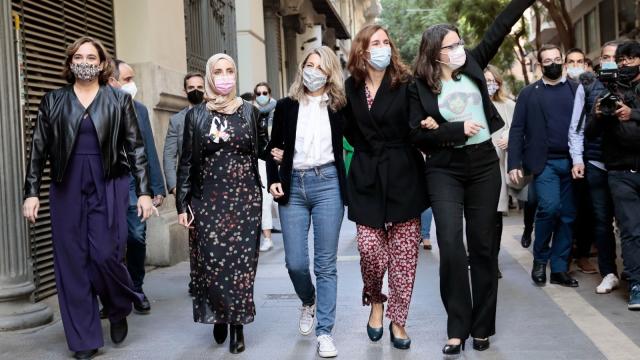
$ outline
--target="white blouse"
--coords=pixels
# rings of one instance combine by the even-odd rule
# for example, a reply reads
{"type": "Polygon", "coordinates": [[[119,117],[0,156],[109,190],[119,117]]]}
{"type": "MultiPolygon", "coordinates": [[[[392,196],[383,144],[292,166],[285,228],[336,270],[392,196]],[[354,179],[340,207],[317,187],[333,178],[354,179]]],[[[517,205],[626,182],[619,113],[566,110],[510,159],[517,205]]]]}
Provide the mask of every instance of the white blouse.
{"type": "Polygon", "coordinates": [[[300,101],[297,123],[296,134],[295,149],[293,159],[293,168],[298,170],[307,169],[327,164],[335,161],[332,144],[331,129],[327,105],[329,99],[327,93],[320,96],[307,96],[305,101],[300,101]]]}

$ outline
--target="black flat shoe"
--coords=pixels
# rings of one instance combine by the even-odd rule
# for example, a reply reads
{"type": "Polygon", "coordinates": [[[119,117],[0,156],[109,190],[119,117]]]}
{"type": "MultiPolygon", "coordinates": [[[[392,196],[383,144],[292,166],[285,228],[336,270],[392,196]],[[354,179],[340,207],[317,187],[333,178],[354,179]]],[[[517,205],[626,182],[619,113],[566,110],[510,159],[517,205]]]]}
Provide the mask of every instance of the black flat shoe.
{"type": "Polygon", "coordinates": [[[474,338],[473,341],[473,349],[479,351],[483,351],[489,349],[490,345],[490,343],[489,338],[484,339],[480,339],[474,338]]]}
{"type": "Polygon", "coordinates": [[[566,272],[559,272],[555,273],[551,273],[550,278],[550,283],[552,284],[556,284],[567,287],[577,287],[579,286],[578,281],[573,278],[566,272]]]}
{"type": "Polygon", "coordinates": [[[128,326],[126,317],[121,320],[116,322],[111,322],[110,327],[110,335],[113,343],[118,344],[123,342],[127,336],[128,332],[128,326]]]}
{"type": "MultiPolygon", "coordinates": [[[[367,323],[367,334],[370,340],[375,342],[380,340],[382,338],[383,334],[383,326],[382,326],[378,328],[374,328],[369,325],[369,320],[367,323]]],[[[384,304],[382,304],[383,308],[383,315],[384,313],[384,304]]],[[[373,309],[373,304],[372,307],[371,312],[373,309]]],[[[370,316],[371,318],[371,313],[370,316]]],[[[384,315],[383,318],[384,320],[384,315]]]]}
{"type": "Polygon", "coordinates": [[[457,345],[445,344],[445,345],[442,350],[443,355],[459,355],[465,348],[465,341],[461,340],[461,343],[457,345]]]}
{"type": "Polygon", "coordinates": [[[230,353],[237,354],[242,352],[245,350],[245,346],[243,332],[243,325],[230,325],[230,353]]]}
{"type": "Polygon", "coordinates": [[[521,245],[523,248],[527,248],[531,245],[532,241],[532,233],[530,232],[525,231],[522,236],[521,239],[521,245]]]}
{"type": "Polygon", "coordinates": [[[534,283],[538,286],[544,286],[546,283],[546,264],[537,262],[534,261],[532,270],[531,275],[531,277],[534,283]]]}
{"type": "Polygon", "coordinates": [[[143,292],[143,299],[141,303],[139,304],[135,304],[134,302],[134,309],[136,313],[141,314],[148,314],[150,311],[151,307],[150,302],[146,295],[143,292]]]}
{"type": "Polygon", "coordinates": [[[213,335],[214,339],[217,344],[221,344],[225,342],[228,332],[228,325],[226,324],[214,324],[213,331],[213,335]]]}
{"type": "Polygon", "coordinates": [[[93,350],[89,350],[79,351],[75,352],[73,356],[76,359],[91,359],[98,353],[98,349],[91,349],[93,350]]]}
{"type": "Polygon", "coordinates": [[[411,339],[409,338],[404,339],[402,338],[396,338],[393,332],[393,329],[392,324],[394,323],[390,323],[389,325],[390,339],[391,342],[395,348],[405,350],[405,349],[409,349],[411,344],[411,339]]]}

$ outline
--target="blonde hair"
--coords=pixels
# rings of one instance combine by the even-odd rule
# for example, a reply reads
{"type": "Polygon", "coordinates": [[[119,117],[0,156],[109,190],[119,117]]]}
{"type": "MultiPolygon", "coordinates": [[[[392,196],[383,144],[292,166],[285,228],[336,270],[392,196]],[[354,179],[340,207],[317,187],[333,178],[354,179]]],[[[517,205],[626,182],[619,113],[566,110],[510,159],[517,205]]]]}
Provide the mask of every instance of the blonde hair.
{"type": "Polygon", "coordinates": [[[289,97],[299,102],[306,102],[306,89],[303,80],[303,69],[309,57],[313,54],[317,54],[320,58],[320,69],[327,74],[327,81],[325,87],[325,92],[329,98],[328,106],[333,111],[337,111],[346,105],[346,98],[344,88],[344,81],[339,59],[329,47],[325,46],[321,46],[309,50],[305,55],[302,62],[298,66],[298,70],[294,81],[289,90],[289,97]]]}
{"type": "Polygon", "coordinates": [[[504,81],[502,76],[499,71],[496,67],[492,65],[488,65],[485,71],[491,73],[499,87],[498,92],[497,90],[491,98],[492,101],[500,102],[504,102],[508,99],[504,89],[504,81]]]}

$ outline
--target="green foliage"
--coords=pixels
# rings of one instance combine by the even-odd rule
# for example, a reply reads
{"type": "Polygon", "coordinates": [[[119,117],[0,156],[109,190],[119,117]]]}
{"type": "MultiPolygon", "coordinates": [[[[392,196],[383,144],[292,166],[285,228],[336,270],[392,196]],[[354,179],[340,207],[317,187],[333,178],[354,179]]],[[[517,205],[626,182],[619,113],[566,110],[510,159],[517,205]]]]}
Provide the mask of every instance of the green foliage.
{"type": "MultiPolygon", "coordinates": [[[[408,63],[412,63],[419,48],[422,32],[430,25],[446,22],[454,24],[458,27],[468,47],[472,47],[479,43],[488,28],[510,0],[381,0],[382,8],[381,21],[384,26],[388,28],[392,37],[398,46],[403,59],[408,63]],[[431,9],[430,11],[408,12],[407,9],[418,9],[422,10],[431,9]]],[[[492,63],[503,71],[509,70],[516,59],[514,49],[515,41],[513,36],[508,35],[492,63]]]]}

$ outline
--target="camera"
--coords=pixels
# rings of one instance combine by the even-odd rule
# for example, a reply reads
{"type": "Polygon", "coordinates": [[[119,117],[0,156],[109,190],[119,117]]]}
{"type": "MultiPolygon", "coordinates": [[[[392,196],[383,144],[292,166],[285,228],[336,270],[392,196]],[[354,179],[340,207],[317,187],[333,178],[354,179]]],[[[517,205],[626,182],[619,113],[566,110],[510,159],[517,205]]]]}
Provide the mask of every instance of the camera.
{"type": "Polygon", "coordinates": [[[603,116],[615,116],[615,113],[618,107],[617,103],[621,100],[617,94],[617,89],[618,69],[599,69],[597,75],[598,80],[603,83],[607,90],[600,99],[600,110],[603,116]]]}
{"type": "Polygon", "coordinates": [[[615,116],[615,113],[618,107],[618,103],[621,99],[616,95],[609,91],[608,91],[600,98],[600,112],[605,116],[615,116]]]}

